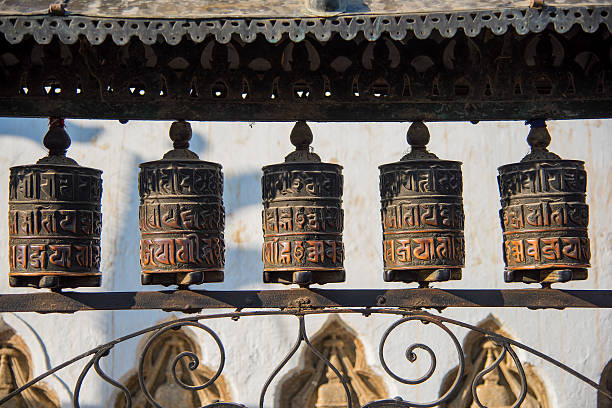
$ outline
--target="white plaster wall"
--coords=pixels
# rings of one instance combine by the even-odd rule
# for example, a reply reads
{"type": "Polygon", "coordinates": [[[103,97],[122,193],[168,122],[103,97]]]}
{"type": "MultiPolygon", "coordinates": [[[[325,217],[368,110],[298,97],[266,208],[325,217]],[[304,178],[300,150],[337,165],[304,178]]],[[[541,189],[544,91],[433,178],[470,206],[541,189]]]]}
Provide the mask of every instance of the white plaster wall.
{"type": "MultiPolygon", "coordinates": [[[[156,290],[162,287],[141,287],[139,273],[139,251],[137,174],[139,162],[159,159],[172,145],[167,135],[170,122],[130,122],[69,120],[66,125],[73,142],[69,155],[83,165],[103,169],[103,216],[102,249],[103,291],[156,290]]],[[[206,285],[210,289],[270,289],[282,286],[264,285],[261,278],[260,170],[263,165],[280,162],[291,149],[288,137],[292,123],[193,123],[192,149],[204,160],[215,161],[224,165],[225,187],[227,264],[225,283],[206,285]]],[[[527,152],[526,136],[529,129],[518,122],[493,122],[474,125],[463,123],[432,123],[430,149],[443,158],[463,161],[467,257],[463,281],[436,285],[445,288],[520,288],[522,284],[504,284],[498,215],[497,166],[520,160],[527,152]]],[[[407,148],[404,135],[409,124],[380,124],[312,123],[315,150],[324,160],[344,165],[345,182],[345,233],[347,281],[327,288],[382,288],[404,286],[382,282],[381,232],[379,216],[378,165],[398,160],[407,148]]],[[[442,315],[476,324],[492,314],[503,322],[505,331],[518,340],[567,363],[597,382],[604,366],[612,357],[612,310],[535,311],[512,309],[447,309],[442,315]]],[[[612,288],[612,249],[611,206],[612,147],[609,142],[612,120],[549,122],[553,140],[551,149],[565,158],[585,160],[589,177],[588,196],[591,217],[592,265],[589,280],[562,285],[566,288],[612,288]]],[[[40,315],[24,313],[6,319],[19,332],[35,355],[36,374],[95,346],[170,317],[167,312],[117,312],[80,312],[73,315],[40,315]]],[[[235,401],[257,407],[261,385],[296,339],[297,321],[292,316],[209,321],[225,344],[228,357],[224,375],[235,401]]],[[[438,353],[438,373],[422,387],[403,386],[384,376],[390,395],[422,401],[437,397],[441,379],[457,363],[450,340],[433,327],[411,324],[390,340],[387,353],[391,366],[399,373],[417,378],[429,365],[425,355],[412,367],[403,358],[406,346],[416,341],[426,342],[438,353]]],[[[45,154],[41,141],[46,129],[45,119],[0,119],[0,180],[0,214],[7,214],[8,167],[15,165],[32,163],[45,154]]],[[[534,356],[518,351],[521,361],[533,364],[547,386],[553,407],[596,407],[596,393],[585,384],[534,356]]],[[[380,336],[394,318],[347,316],[342,318],[358,333],[367,350],[368,362],[382,375],[377,355],[380,336]]],[[[119,345],[102,365],[113,378],[125,378],[135,367],[140,339],[119,345]]],[[[93,375],[84,384],[80,405],[84,408],[111,406],[115,391],[93,375]]],[[[73,387],[85,361],[57,372],[58,380],[49,380],[47,384],[57,390],[65,406],[69,406],[64,384],[73,387]]],[[[203,335],[203,362],[215,368],[219,357],[203,335]]],[[[0,248],[7,248],[7,217],[0,217],[0,248]]],[[[308,332],[315,333],[326,317],[307,317],[308,332]]],[[[274,407],[276,381],[272,384],[265,407],[274,407]]],[[[8,287],[7,278],[0,278],[0,293],[19,291],[8,287]]],[[[279,378],[297,366],[301,352],[288,365],[279,378]]],[[[7,271],[7,250],[0,250],[0,263],[7,271]]],[[[468,331],[452,328],[462,342],[468,331]]]]}

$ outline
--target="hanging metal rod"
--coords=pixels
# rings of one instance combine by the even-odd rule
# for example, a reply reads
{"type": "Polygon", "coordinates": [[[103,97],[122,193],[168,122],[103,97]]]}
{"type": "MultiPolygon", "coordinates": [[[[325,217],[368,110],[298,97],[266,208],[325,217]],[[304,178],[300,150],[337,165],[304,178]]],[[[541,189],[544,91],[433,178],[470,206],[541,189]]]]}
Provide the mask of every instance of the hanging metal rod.
{"type": "Polygon", "coordinates": [[[229,308],[238,309],[263,308],[278,309],[304,309],[343,307],[382,307],[416,309],[474,308],[483,307],[520,307],[532,309],[597,308],[612,308],[612,290],[509,289],[503,290],[481,289],[466,289],[448,290],[428,288],[413,289],[305,289],[218,291],[190,290],[132,292],[43,292],[21,294],[0,294],[0,312],[71,313],[79,311],[108,310],[151,310],[155,309],[193,313],[205,309],[229,308]]]}

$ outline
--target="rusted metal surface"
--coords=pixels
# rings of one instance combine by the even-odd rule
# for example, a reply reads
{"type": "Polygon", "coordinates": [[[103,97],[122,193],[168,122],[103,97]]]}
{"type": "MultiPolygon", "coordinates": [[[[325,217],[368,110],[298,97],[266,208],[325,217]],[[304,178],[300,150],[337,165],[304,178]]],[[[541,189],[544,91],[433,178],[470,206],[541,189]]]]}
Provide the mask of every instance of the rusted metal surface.
{"type": "Polygon", "coordinates": [[[295,289],[284,290],[238,291],[197,291],[185,290],[154,292],[64,292],[60,293],[44,292],[21,294],[0,294],[0,312],[70,313],[80,311],[105,310],[158,310],[193,312],[203,309],[228,308],[247,309],[260,308],[308,310],[324,307],[362,307],[419,308],[435,309],[454,308],[503,307],[540,309],[591,308],[612,308],[612,290],[567,290],[545,289],[476,290],[467,289],[447,290],[427,288],[386,290],[382,289],[295,289]]]}
{"type": "Polygon", "coordinates": [[[98,45],[110,38],[116,45],[125,45],[132,39],[138,39],[145,44],[152,45],[161,40],[173,46],[186,39],[198,43],[210,38],[222,43],[229,43],[233,37],[239,37],[242,42],[250,43],[261,37],[274,44],[286,36],[297,43],[311,35],[319,41],[327,41],[335,36],[348,40],[353,40],[362,36],[371,42],[389,35],[394,41],[413,37],[420,39],[440,36],[450,38],[461,32],[473,38],[483,32],[501,35],[514,31],[521,35],[541,32],[551,25],[557,33],[565,33],[576,27],[591,34],[601,28],[610,32],[612,24],[612,6],[593,7],[502,9],[473,10],[458,12],[445,12],[425,14],[398,14],[380,15],[362,14],[327,18],[302,16],[291,18],[258,18],[186,19],[182,18],[177,20],[153,19],[96,18],[71,15],[65,17],[51,16],[0,16],[0,32],[9,43],[16,44],[31,37],[41,44],[47,44],[56,37],[66,44],[76,43],[81,38],[86,38],[90,44],[98,45]]]}
{"type": "Polygon", "coordinates": [[[503,250],[506,267],[504,278],[506,282],[542,283],[546,284],[586,279],[590,260],[590,246],[587,229],[589,220],[586,199],[587,175],[582,161],[564,160],[546,149],[550,142],[550,136],[543,121],[533,121],[528,140],[532,150],[520,163],[509,164],[500,167],[498,180],[502,206],[500,213],[503,233],[503,250]]]}
{"type": "MultiPolygon", "coordinates": [[[[51,4],[65,2],[67,10],[72,14],[97,17],[138,18],[156,18],[161,19],[231,17],[302,17],[308,14],[309,10],[319,10],[325,8],[318,4],[330,0],[184,0],[178,8],[175,2],[168,0],[129,0],[106,0],[102,2],[94,2],[87,0],[0,0],[0,15],[46,15],[51,4]]],[[[486,10],[516,8],[526,8],[530,6],[530,0],[418,0],[414,1],[382,0],[332,0],[333,5],[341,3],[344,7],[334,6],[334,10],[341,9],[348,13],[387,14],[421,13],[486,10]]],[[[609,0],[547,0],[546,5],[552,7],[564,7],[612,5],[609,0]]],[[[333,7],[326,7],[327,11],[333,7]]]]}
{"type": "Polygon", "coordinates": [[[64,119],[52,119],[44,143],[49,150],[49,156],[41,159],[34,165],[19,166],[10,168],[9,185],[9,283],[13,288],[25,286],[54,289],[87,286],[100,286],[100,270],[101,198],[102,188],[101,171],[80,166],[65,154],[71,142],[64,128],[64,119]]]}
{"type": "Polygon", "coordinates": [[[47,44],[55,35],[66,44],[75,43],[80,36],[85,36],[91,44],[101,44],[109,35],[117,45],[124,45],[133,37],[138,37],[143,43],[151,45],[162,39],[175,46],[184,37],[199,42],[210,36],[223,43],[229,42],[233,35],[239,35],[242,41],[251,42],[261,35],[274,44],[287,34],[293,41],[302,41],[309,33],[321,41],[326,41],[337,33],[347,40],[352,40],[361,33],[369,40],[375,40],[385,33],[397,41],[413,35],[421,39],[428,38],[433,31],[444,37],[453,37],[460,29],[470,36],[475,36],[485,28],[498,35],[513,29],[520,34],[543,31],[550,23],[558,33],[568,32],[575,24],[588,32],[594,32],[602,25],[611,28],[612,6],[610,1],[584,1],[577,3],[570,1],[548,2],[545,7],[530,7],[532,2],[525,0],[511,2],[496,0],[408,1],[386,0],[365,1],[357,0],[278,0],[253,2],[246,0],[220,1],[208,0],[186,0],[179,9],[172,1],[131,0],[129,4],[122,0],[99,2],[72,0],[68,2],[0,0],[0,31],[10,43],[17,43],[31,35],[41,44],[47,44]]]}
{"type": "Polygon", "coordinates": [[[462,175],[460,162],[441,160],[434,154],[427,151],[426,146],[430,138],[428,128],[421,122],[414,122],[408,131],[407,140],[412,147],[411,152],[405,155],[401,161],[380,166],[381,217],[383,232],[383,258],[385,271],[384,281],[418,282],[423,286],[433,282],[461,279],[465,256],[464,233],[464,216],[462,196],[462,175]]]}
{"type": "Polygon", "coordinates": [[[291,135],[291,142],[296,146],[296,150],[287,156],[284,163],[263,167],[262,187],[263,205],[262,220],[264,236],[263,250],[264,282],[273,283],[297,284],[304,286],[314,283],[319,284],[345,281],[345,274],[343,266],[344,250],[342,239],[343,223],[342,197],[343,185],[342,167],[336,164],[322,163],[320,157],[309,150],[313,139],[312,133],[306,122],[298,122],[293,129],[291,135]]]}
{"type": "Polygon", "coordinates": [[[224,238],[225,212],[222,199],[223,187],[223,177],[220,164],[200,161],[197,155],[188,149],[191,136],[191,126],[185,120],[171,124],[170,136],[174,143],[174,149],[164,155],[162,160],[140,164],[139,185],[140,200],[139,223],[141,234],[141,250],[142,284],[147,285],[156,284],[185,286],[210,282],[222,282],[224,277],[225,249],[224,238]]]}
{"type": "Polygon", "coordinates": [[[236,39],[223,46],[211,38],[200,44],[185,40],[174,46],[163,44],[147,46],[135,40],[120,48],[108,41],[98,47],[85,42],[65,46],[56,40],[47,45],[37,45],[33,38],[13,46],[0,38],[0,112],[2,116],[69,116],[78,118],[165,120],[290,121],[307,119],[314,121],[385,121],[524,120],[528,118],[577,119],[610,117],[612,113],[612,80],[606,74],[612,67],[609,56],[612,39],[606,29],[590,34],[577,30],[559,35],[552,30],[523,36],[510,32],[503,36],[488,36],[483,33],[472,39],[460,33],[451,39],[421,40],[414,38],[398,41],[385,38],[375,42],[344,40],[337,36],[322,44],[311,36],[298,44],[285,37],[274,46],[262,38],[248,45],[236,39]]]}

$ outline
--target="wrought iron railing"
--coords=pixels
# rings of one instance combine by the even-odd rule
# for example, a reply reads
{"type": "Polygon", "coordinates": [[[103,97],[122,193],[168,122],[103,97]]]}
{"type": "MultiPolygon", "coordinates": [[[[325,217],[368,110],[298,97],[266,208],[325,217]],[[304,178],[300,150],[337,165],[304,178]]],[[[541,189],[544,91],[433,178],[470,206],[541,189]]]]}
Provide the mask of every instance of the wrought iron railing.
{"type": "MultiPolygon", "coordinates": [[[[144,362],[153,342],[168,331],[188,327],[201,330],[213,340],[218,349],[219,363],[215,373],[204,384],[185,384],[176,373],[177,366],[182,359],[186,359],[190,370],[196,370],[200,364],[199,355],[188,349],[175,356],[169,369],[175,382],[184,389],[196,392],[211,386],[222,374],[227,358],[222,337],[202,322],[218,319],[234,319],[271,316],[294,316],[297,321],[297,340],[262,385],[258,407],[263,408],[270,385],[292,359],[303,344],[334,373],[344,388],[347,407],[357,407],[349,389],[347,379],[327,357],[311,343],[306,329],[307,316],[331,314],[348,314],[370,316],[390,315],[398,317],[381,336],[378,353],[381,366],[392,379],[403,384],[418,386],[431,379],[437,369],[437,358],[433,349],[424,343],[413,343],[407,346],[405,355],[409,364],[417,361],[417,350],[425,351],[429,359],[429,368],[420,378],[404,378],[392,370],[387,363],[384,352],[388,339],[395,334],[398,327],[411,322],[435,325],[448,336],[456,349],[458,364],[453,383],[439,398],[431,401],[408,401],[399,397],[366,403],[362,408],[406,407],[434,407],[450,400],[460,387],[466,363],[465,350],[449,326],[454,326],[480,333],[500,349],[497,360],[474,376],[471,387],[474,403],[481,408],[486,408],[480,400],[476,388],[485,375],[494,370],[509,356],[515,365],[520,381],[520,391],[512,407],[519,408],[527,396],[527,376],[514,349],[520,349],[536,356],[566,372],[597,390],[603,396],[612,399],[612,393],[576,370],[542,352],[495,332],[468,323],[427,312],[421,308],[478,307],[579,308],[612,308],[612,291],[596,290],[591,291],[542,289],[522,290],[448,290],[426,289],[376,290],[325,290],[296,289],[292,290],[212,292],[200,291],[94,293],[43,293],[12,295],[0,295],[0,311],[74,312],[80,310],[101,310],[154,309],[190,311],[223,307],[238,309],[229,313],[200,314],[166,322],[131,333],[83,353],[59,365],[26,383],[0,400],[0,406],[25,390],[60,370],[84,359],[89,359],[74,386],[73,407],[79,408],[79,398],[84,380],[93,368],[100,378],[122,392],[128,408],[132,407],[132,396],[128,388],[104,372],[99,363],[119,344],[142,335],[150,334],[139,357],[138,376],[141,393],[154,408],[165,408],[155,400],[145,381],[144,362]],[[249,312],[241,308],[255,308],[249,312]]],[[[245,407],[235,402],[216,402],[204,408],[245,407]]]]}

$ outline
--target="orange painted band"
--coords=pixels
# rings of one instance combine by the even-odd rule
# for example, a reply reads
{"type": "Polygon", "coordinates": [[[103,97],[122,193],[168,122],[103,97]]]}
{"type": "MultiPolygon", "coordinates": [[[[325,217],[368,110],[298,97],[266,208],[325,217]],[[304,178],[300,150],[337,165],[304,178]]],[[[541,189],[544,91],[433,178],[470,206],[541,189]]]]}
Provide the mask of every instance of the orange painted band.
{"type": "Polygon", "coordinates": [[[167,271],[161,270],[142,270],[142,273],[149,274],[158,274],[175,273],[179,273],[202,272],[223,272],[223,269],[215,268],[209,268],[205,269],[201,268],[197,268],[193,269],[179,269],[165,270],[167,271]]]}
{"type": "Polygon", "coordinates": [[[462,265],[431,265],[417,266],[395,267],[385,267],[385,270],[410,270],[431,269],[460,269],[464,267],[463,263],[462,265]]]}
{"type": "Polygon", "coordinates": [[[530,266],[514,267],[508,266],[507,269],[510,270],[538,270],[542,269],[563,268],[588,268],[592,265],[588,264],[548,264],[546,265],[534,265],[530,266]]]}

